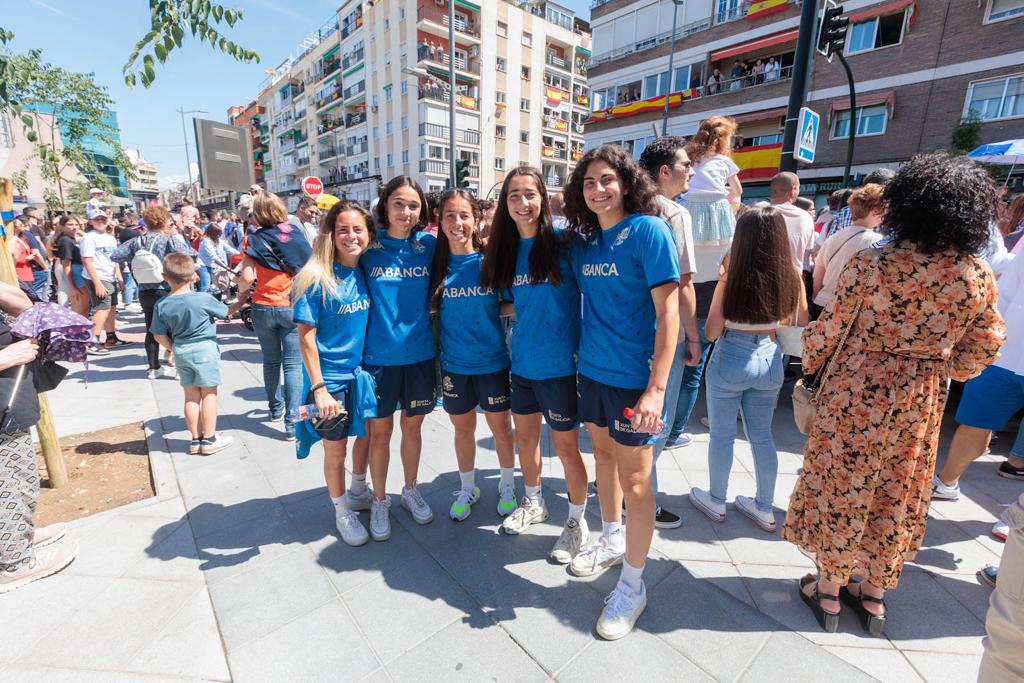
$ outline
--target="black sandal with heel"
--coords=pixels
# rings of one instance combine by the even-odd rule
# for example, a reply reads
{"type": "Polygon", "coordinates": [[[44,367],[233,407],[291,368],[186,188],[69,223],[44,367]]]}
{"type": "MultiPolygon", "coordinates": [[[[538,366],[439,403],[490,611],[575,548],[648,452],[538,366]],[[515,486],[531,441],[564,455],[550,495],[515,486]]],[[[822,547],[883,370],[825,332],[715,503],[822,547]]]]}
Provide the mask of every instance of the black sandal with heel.
{"type": "Polygon", "coordinates": [[[819,624],[823,630],[829,633],[836,633],[839,623],[839,612],[833,613],[824,610],[821,604],[821,599],[838,600],[840,596],[831,594],[824,594],[819,591],[817,585],[818,577],[811,575],[807,575],[800,580],[798,589],[801,598],[814,614],[819,624]],[[811,583],[815,583],[814,592],[809,596],[802,590],[811,583]]]}
{"type": "Polygon", "coordinates": [[[850,606],[857,614],[863,628],[868,635],[875,637],[880,637],[884,629],[886,618],[886,614],[878,615],[869,612],[864,606],[864,602],[879,604],[885,607],[884,599],[868,595],[863,592],[863,586],[861,586],[859,595],[853,595],[845,585],[840,590],[839,596],[841,600],[850,606]]]}

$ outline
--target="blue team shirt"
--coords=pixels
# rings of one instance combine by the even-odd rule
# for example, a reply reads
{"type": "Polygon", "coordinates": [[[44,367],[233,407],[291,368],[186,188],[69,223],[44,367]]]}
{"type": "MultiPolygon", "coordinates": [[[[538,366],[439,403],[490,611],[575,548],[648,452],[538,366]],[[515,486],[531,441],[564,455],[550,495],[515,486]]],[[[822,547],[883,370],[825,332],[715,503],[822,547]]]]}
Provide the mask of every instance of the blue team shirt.
{"type": "Polygon", "coordinates": [[[581,324],[580,317],[580,291],[570,257],[568,240],[564,241],[559,260],[562,283],[556,287],[547,282],[532,285],[529,275],[529,257],[535,238],[520,239],[514,279],[509,294],[515,308],[516,320],[511,339],[511,365],[513,373],[530,380],[540,380],[576,375],[576,354],[579,345],[581,324]]]}
{"type": "Polygon", "coordinates": [[[612,227],[592,234],[577,251],[576,265],[579,284],[583,297],[583,315],[579,359],[579,372],[595,381],[619,388],[642,389],[647,386],[655,343],[656,311],[650,295],[650,289],[669,282],[678,282],[680,276],[676,249],[669,227],[658,217],[634,214],[612,227]]]}
{"type": "Polygon", "coordinates": [[[158,335],[170,335],[174,346],[182,346],[203,341],[217,341],[215,318],[227,319],[227,306],[206,292],[186,292],[167,296],[157,301],[149,331],[158,335]]]}
{"type": "Polygon", "coordinates": [[[471,375],[487,374],[508,368],[510,363],[500,318],[500,302],[498,292],[492,288],[480,286],[481,253],[475,252],[467,255],[450,255],[448,271],[444,280],[440,310],[441,336],[441,369],[447,372],[471,375]]]}
{"type": "Polygon", "coordinates": [[[429,317],[428,294],[431,265],[437,238],[428,233],[418,232],[407,239],[394,239],[381,230],[360,260],[372,301],[367,336],[370,341],[365,350],[364,360],[368,365],[397,366],[425,361],[434,357],[434,344],[429,317]]]}
{"type": "Polygon", "coordinates": [[[293,320],[316,328],[316,340],[322,375],[330,390],[337,391],[336,384],[355,378],[355,370],[362,362],[371,306],[369,292],[365,278],[360,268],[350,268],[334,263],[334,274],[338,281],[337,291],[324,297],[321,288],[313,287],[294,303],[293,320]]]}

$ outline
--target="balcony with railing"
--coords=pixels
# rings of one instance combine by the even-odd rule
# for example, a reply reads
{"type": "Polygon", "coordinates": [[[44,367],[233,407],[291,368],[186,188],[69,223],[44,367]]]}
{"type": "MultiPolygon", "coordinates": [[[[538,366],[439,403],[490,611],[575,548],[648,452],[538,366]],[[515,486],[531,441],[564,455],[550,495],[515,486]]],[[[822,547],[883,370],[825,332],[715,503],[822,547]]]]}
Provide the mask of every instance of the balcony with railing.
{"type": "Polygon", "coordinates": [[[570,60],[552,51],[548,51],[545,56],[545,63],[549,66],[555,67],[564,71],[570,71],[571,69],[570,60]]]}
{"type": "MultiPolygon", "coordinates": [[[[424,159],[419,161],[419,171],[422,173],[428,173],[444,175],[448,175],[450,171],[450,165],[448,161],[432,159],[424,159]]],[[[471,165],[467,168],[469,177],[479,178],[479,166],[471,165]]]]}
{"type": "Polygon", "coordinates": [[[345,55],[342,61],[342,68],[346,71],[351,67],[363,62],[365,57],[365,49],[361,47],[345,55]]]}
{"type": "Polygon", "coordinates": [[[570,128],[570,124],[568,120],[557,116],[543,116],[543,126],[546,128],[564,133],[568,132],[570,128]]]}
{"type": "MultiPolygon", "coordinates": [[[[450,139],[450,131],[448,127],[443,125],[428,123],[421,123],[419,126],[419,135],[440,138],[447,140],[450,139]]],[[[462,143],[473,145],[480,145],[480,135],[479,131],[456,129],[456,141],[462,143]]]]}
{"type": "Polygon", "coordinates": [[[345,149],[347,157],[365,153],[368,151],[368,142],[364,140],[358,143],[352,144],[347,144],[345,149]]]}
{"type": "Polygon", "coordinates": [[[341,99],[342,95],[341,85],[336,82],[326,91],[322,91],[315,102],[316,109],[319,110],[341,99]]]}
{"type": "Polygon", "coordinates": [[[542,156],[546,159],[565,160],[567,157],[567,151],[564,147],[560,147],[552,145],[544,145],[542,149],[542,156]]]}
{"type": "Polygon", "coordinates": [[[362,27],[364,21],[361,7],[358,11],[345,17],[345,19],[342,23],[341,28],[341,39],[344,40],[360,28],[362,27]]]}
{"type": "Polygon", "coordinates": [[[365,110],[364,110],[348,114],[345,119],[346,123],[346,127],[352,127],[357,126],[367,121],[367,116],[365,110]]]}
{"type": "MultiPolygon", "coordinates": [[[[421,101],[426,100],[430,100],[442,103],[447,105],[449,101],[449,94],[447,90],[433,83],[421,84],[418,89],[418,99],[421,101]]],[[[479,101],[474,97],[467,95],[457,94],[455,100],[457,107],[474,111],[479,111],[479,101]]]]}
{"type": "MultiPolygon", "coordinates": [[[[420,44],[418,47],[418,60],[430,64],[438,65],[447,72],[450,62],[450,55],[441,49],[431,51],[429,45],[420,44]]],[[[463,55],[457,54],[455,58],[455,65],[456,71],[477,76],[481,75],[481,67],[479,59],[468,58],[463,55]]]]}
{"type": "Polygon", "coordinates": [[[322,161],[336,157],[342,150],[333,142],[329,142],[327,143],[321,143],[318,148],[317,153],[318,158],[322,161]]]}
{"type": "MultiPolygon", "coordinates": [[[[423,5],[417,9],[417,23],[423,23],[423,27],[433,29],[433,32],[443,37],[447,38],[448,20],[447,4],[443,3],[439,5],[423,5]],[[438,32],[438,27],[443,30],[438,32]]],[[[479,21],[472,19],[467,19],[456,13],[454,28],[456,32],[479,39],[480,35],[479,21]]]]}
{"type": "Polygon", "coordinates": [[[296,170],[300,170],[304,168],[309,166],[310,162],[310,158],[307,153],[307,155],[296,158],[296,170]]]}
{"type": "Polygon", "coordinates": [[[328,114],[323,117],[317,127],[317,134],[321,136],[326,134],[336,129],[344,126],[344,117],[328,114]]]}
{"type": "Polygon", "coordinates": [[[343,100],[348,101],[365,93],[366,89],[366,85],[365,80],[357,83],[344,89],[343,94],[343,100]]]}

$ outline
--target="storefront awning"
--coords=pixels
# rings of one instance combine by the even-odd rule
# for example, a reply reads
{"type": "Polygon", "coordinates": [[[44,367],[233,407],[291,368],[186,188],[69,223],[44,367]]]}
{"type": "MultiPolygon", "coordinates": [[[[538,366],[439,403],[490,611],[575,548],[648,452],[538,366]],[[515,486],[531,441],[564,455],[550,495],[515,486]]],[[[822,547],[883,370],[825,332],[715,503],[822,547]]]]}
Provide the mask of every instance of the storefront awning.
{"type": "Polygon", "coordinates": [[[786,115],[788,111],[786,107],[779,108],[735,116],[733,118],[735,122],[739,124],[761,121],[786,115]]]}
{"type": "MultiPolygon", "coordinates": [[[[862,94],[858,94],[856,98],[856,104],[858,108],[883,104],[887,104],[890,116],[894,110],[896,94],[894,90],[887,91],[879,91],[862,94]]],[[[831,122],[833,113],[839,111],[850,110],[850,98],[835,98],[829,102],[826,112],[826,117],[831,122]]]]}
{"type": "Polygon", "coordinates": [[[711,53],[710,60],[713,62],[730,57],[751,52],[776,45],[796,40],[799,32],[797,28],[755,39],[733,46],[721,49],[711,53]]]}
{"type": "Polygon", "coordinates": [[[849,13],[847,16],[851,23],[863,22],[872,18],[896,12],[912,5],[916,5],[916,0],[893,0],[893,1],[871,7],[858,11],[849,13]]]}

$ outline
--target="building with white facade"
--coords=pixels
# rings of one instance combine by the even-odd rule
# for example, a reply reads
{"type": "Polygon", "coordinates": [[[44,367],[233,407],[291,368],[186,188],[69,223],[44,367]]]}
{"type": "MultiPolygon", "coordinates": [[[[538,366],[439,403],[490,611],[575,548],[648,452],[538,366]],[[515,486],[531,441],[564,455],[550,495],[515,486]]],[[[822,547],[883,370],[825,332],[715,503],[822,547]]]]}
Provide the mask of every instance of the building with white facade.
{"type": "Polygon", "coordinates": [[[130,198],[139,212],[152,202],[157,201],[160,192],[158,171],[156,166],[146,160],[139,149],[124,148],[124,152],[133,165],[137,179],[128,181],[128,189],[130,198]]]}

